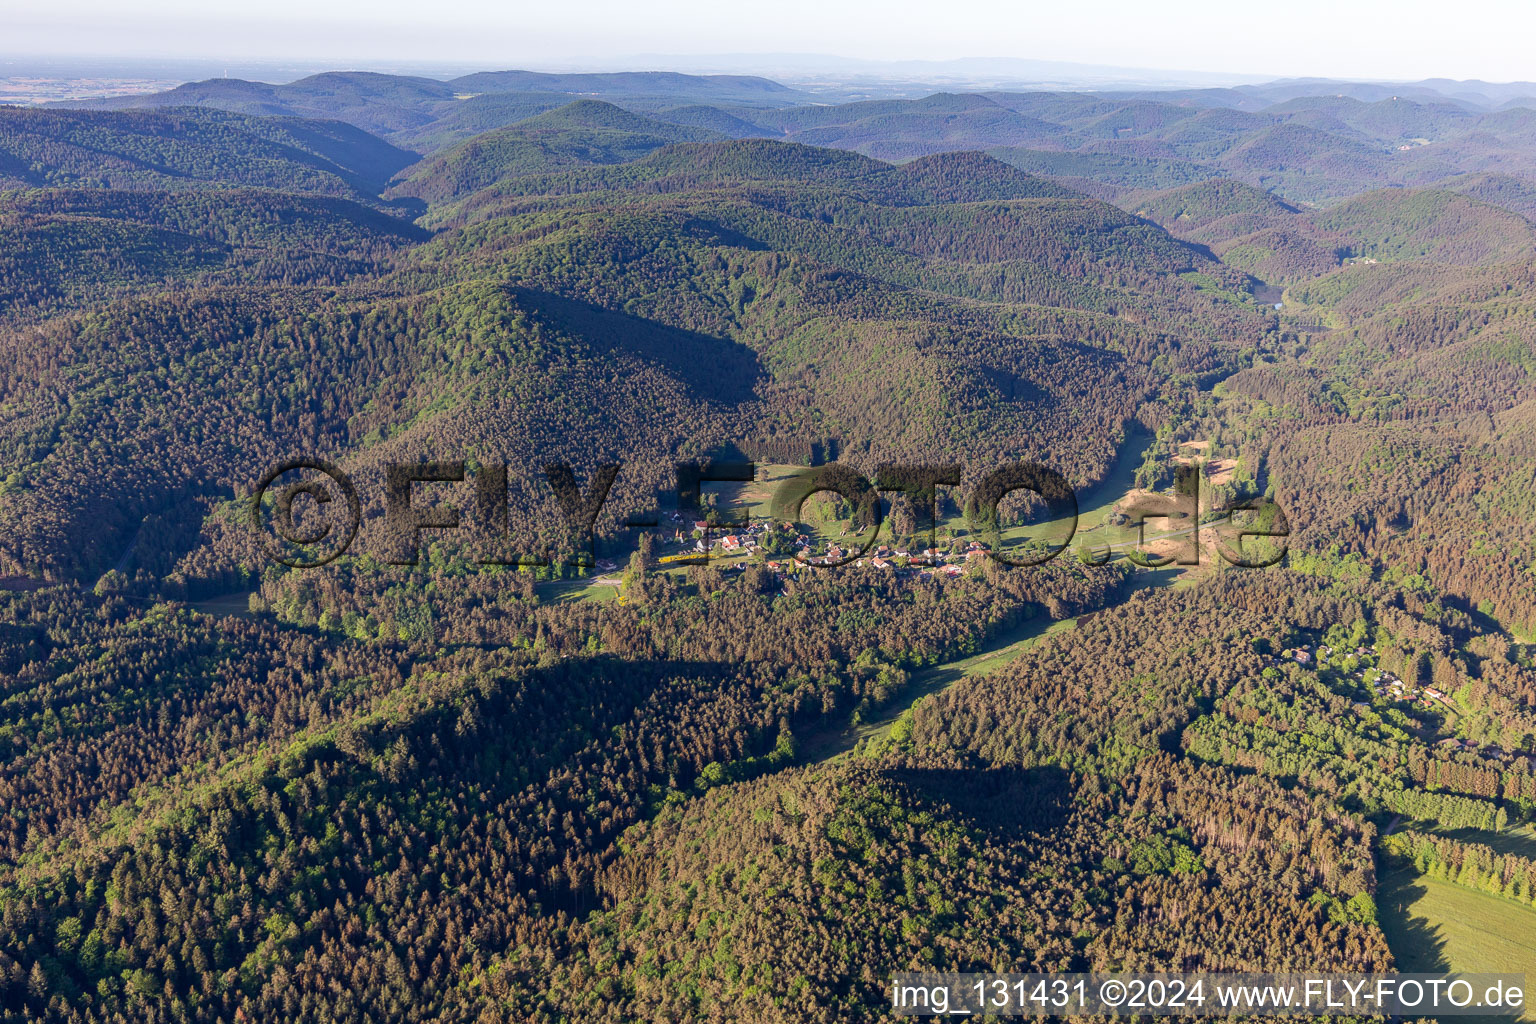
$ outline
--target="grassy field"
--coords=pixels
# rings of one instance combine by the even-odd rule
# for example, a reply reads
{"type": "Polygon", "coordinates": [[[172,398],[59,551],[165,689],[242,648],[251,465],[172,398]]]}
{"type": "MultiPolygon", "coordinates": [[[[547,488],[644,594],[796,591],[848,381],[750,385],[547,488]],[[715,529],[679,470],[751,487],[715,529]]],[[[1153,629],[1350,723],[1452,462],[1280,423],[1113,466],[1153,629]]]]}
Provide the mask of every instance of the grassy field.
{"type": "MultiPolygon", "coordinates": [[[[1536,909],[1419,874],[1410,867],[1392,869],[1381,877],[1377,898],[1380,920],[1401,972],[1523,973],[1536,980],[1536,909]]],[[[1462,1022],[1511,1020],[1507,1017],[1467,1017],[1453,1018],[1462,1022]]],[[[1529,1007],[1521,1020],[1536,1021],[1536,1013],[1529,1007]]]]}
{"type": "Polygon", "coordinates": [[[578,578],[538,582],[535,588],[540,600],[546,602],[559,602],[581,600],[608,601],[617,599],[619,588],[613,585],[598,582],[595,577],[578,578]]]}
{"type": "Polygon", "coordinates": [[[1473,843],[1487,846],[1502,854],[1513,854],[1522,857],[1536,859],[1536,828],[1526,825],[1499,832],[1469,829],[1441,832],[1449,837],[1464,843],[1473,843]]]}

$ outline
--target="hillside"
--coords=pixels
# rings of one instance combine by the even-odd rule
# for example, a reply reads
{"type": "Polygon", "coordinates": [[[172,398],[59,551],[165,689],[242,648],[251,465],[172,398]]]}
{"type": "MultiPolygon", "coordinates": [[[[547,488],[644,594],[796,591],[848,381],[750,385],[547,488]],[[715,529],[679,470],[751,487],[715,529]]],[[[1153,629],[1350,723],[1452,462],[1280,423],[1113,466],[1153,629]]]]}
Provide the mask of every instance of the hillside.
{"type": "Polygon", "coordinates": [[[382,267],[394,252],[425,239],[427,233],[398,218],[348,200],[246,189],[165,192],[52,189],[17,193],[0,203],[0,323],[78,308],[146,288],[194,287],[257,280],[338,284],[382,267]]]}
{"type": "Polygon", "coordinates": [[[415,197],[437,204],[476,191],[501,180],[581,166],[627,163],[670,143],[702,140],[721,137],[716,131],[650,119],[598,100],[579,100],[520,121],[510,127],[483,133],[403,173],[402,180],[389,191],[389,197],[415,197]]]}
{"type": "Polygon", "coordinates": [[[1471,198],[1434,190],[1405,192],[1396,190],[1369,194],[1307,216],[1312,228],[1342,240],[1354,256],[1386,261],[1422,260],[1461,265],[1475,265],[1529,257],[1536,248],[1536,226],[1521,216],[1471,198]]]}
{"type": "Polygon", "coordinates": [[[813,209],[819,190],[849,191],[860,201],[899,206],[991,199],[1074,198],[1080,194],[979,153],[940,154],[898,166],[848,152],[763,139],[745,139],[713,144],[678,144],[662,148],[646,157],[621,166],[577,168],[559,173],[513,177],[428,213],[422,223],[435,225],[482,217],[519,197],[546,195],[566,196],[620,189],[667,193],[712,189],[769,189],[793,183],[802,187],[798,195],[784,194],[777,201],[806,212],[813,209]]]}
{"type": "Polygon", "coordinates": [[[1268,283],[1282,285],[1320,277],[1337,269],[1341,262],[1338,245],[1329,239],[1321,238],[1301,225],[1291,225],[1260,231],[1223,240],[1213,246],[1213,250],[1226,265],[1268,283]]]}
{"type": "Polygon", "coordinates": [[[1529,219],[1536,219],[1536,182],[1527,179],[1505,175],[1485,174],[1458,176],[1437,184],[1433,187],[1446,191],[1468,196],[1488,204],[1501,207],[1529,219]]]}
{"type": "Polygon", "coordinates": [[[412,155],[345,124],[287,118],[257,118],[192,108],[152,113],[101,113],[0,107],[0,186],[11,188],[62,186],[97,188],[183,190],[232,185],[373,199],[393,175],[411,162],[412,155]]]}
{"type": "Polygon", "coordinates": [[[751,77],[504,71],[451,80],[339,72],[279,86],[219,80],[97,109],[0,109],[0,1014],[6,1024],[886,1022],[892,971],[1392,973],[1433,955],[1412,913],[1528,919],[1536,885],[1536,225],[1519,214],[1536,166],[1536,113],[1503,105],[1530,85],[1288,82],[1172,93],[1013,91],[871,99],[863,87],[803,93],[751,77]]]}
{"type": "Polygon", "coordinates": [[[1155,193],[1128,194],[1121,203],[1181,238],[1208,246],[1225,264],[1265,281],[1282,284],[1304,281],[1330,273],[1346,259],[1385,263],[1421,262],[1459,266],[1476,266],[1524,258],[1536,243],[1531,223],[1513,211],[1473,197],[1480,190],[1518,203],[1519,179],[1458,179],[1459,191],[1390,189],[1364,194],[1320,210],[1302,210],[1241,182],[1213,180],[1155,193]]]}
{"type": "Polygon", "coordinates": [[[787,139],[807,144],[849,149],[884,159],[904,159],[946,151],[1035,144],[1063,134],[1058,126],[1014,112],[979,96],[940,94],[921,100],[851,104],[840,107],[806,108],[762,113],[757,122],[782,129],[787,139]]]}
{"type": "Polygon", "coordinates": [[[435,110],[432,118],[418,126],[406,128],[389,134],[393,143],[421,154],[433,154],[479,134],[505,127],[541,113],[559,108],[572,102],[571,97],[561,93],[537,92],[506,92],[473,95],[459,94],[449,104],[435,110]]]}
{"type": "Polygon", "coordinates": [[[364,72],[326,72],[281,85],[224,78],[189,83],[163,93],[121,97],[71,104],[88,109],[145,110],[192,106],[212,108],[241,114],[341,120],[371,133],[384,134],[418,128],[431,120],[435,105],[453,101],[454,91],[450,85],[431,79],[364,72]]]}
{"type": "Polygon", "coordinates": [[[1128,202],[1137,214],[1158,224],[1177,236],[1206,244],[1215,244],[1287,223],[1298,213],[1297,208],[1282,201],[1272,194],[1237,181],[1214,179],[1138,198],[1128,202]]]}

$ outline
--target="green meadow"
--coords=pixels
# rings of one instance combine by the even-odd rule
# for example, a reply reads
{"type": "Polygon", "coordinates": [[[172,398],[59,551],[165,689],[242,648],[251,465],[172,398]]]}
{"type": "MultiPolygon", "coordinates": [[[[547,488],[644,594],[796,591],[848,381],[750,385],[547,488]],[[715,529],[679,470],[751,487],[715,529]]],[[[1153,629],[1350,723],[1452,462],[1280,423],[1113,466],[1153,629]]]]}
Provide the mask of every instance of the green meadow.
{"type": "MultiPolygon", "coordinates": [[[[1380,922],[1402,972],[1506,973],[1519,971],[1536,980],[1536,909],[1417,873],[1409,866],[1387,871],[1380,880],[1377,899],[1380,922]]],[[[1460,1022],[1509,1020],[1509,1017],[1455,1017],[1460,1022]]],[[[1536,1021],[1536,1016],[1528,1007],[1521,1020],[1536,1021]]]]}

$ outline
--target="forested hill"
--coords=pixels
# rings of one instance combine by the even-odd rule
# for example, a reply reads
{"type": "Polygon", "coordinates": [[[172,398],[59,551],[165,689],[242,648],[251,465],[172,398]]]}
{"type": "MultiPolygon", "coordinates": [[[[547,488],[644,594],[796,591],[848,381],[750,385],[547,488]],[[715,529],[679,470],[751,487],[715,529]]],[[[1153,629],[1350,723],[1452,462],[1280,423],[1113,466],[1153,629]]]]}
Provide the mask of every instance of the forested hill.
{"type": "MultiPolygon", "coordinates": [[[[369,474],[386,458],[414,458],[441,444],[502,455],[524,472],[556,457],[583,462],[599,452],[635,464],[618,483],[601,528],[666,487],[671,457],[731,440],[837,436],[860,463],[962,450],[972,465],[1027,453],[1049,454],[1082,484],[1104,476],[1136,408],[1173,381],[1231,374],[1274,333],[1273,315],[1246,294],[1247,280],[1151,224],[973,153],[936,156],[897,167],[853,154],[757,139],[671,146],[633,163],[522,177],[467,197],[430,241],[410,248],[412,227],[276,198],[264,213],[249,193],[209,192],[208,217],[230,218],[228,231],[203,231],[174,203],[28,197],[17,202],[15,229],[38,254],[12,274],[47,292],[16,296],[51,309],[96,298],[107,268],[89,263],[78,277],[57,251],[106,231],[105,211],[149,237],[145,258],[113,275],[123,300],[13,336],[12,427],[27,460],[0,509],[11,535],[2,546],[8,565],[51,575],[97,574],[108,568],[146,515],[164,515],[163,487],[229,496],[281,451],[316,445],[369,474]],[[218,275],[296,244],[290,279],[261,274],[218,275]],[[109,472],[82,474],[110,437],[109,472]],[[324,396],[291,388],[294,378],[329,381],[324,396]],[[162,276],[187,283],[164,295],[142,287],[162,276]],[[251,217],[294,222],[280,231],[242,222],[251,217]],[[190,358],[206,369],[189,380],[173,369],[190,358]],[[335,256],[357,261],[349,276],[338,279],[335,256]],[[225,374],[241,381],[238,399],[222,390],[225,374]]],[[[151,539],[192,575],[223,579],[244,555],[169,532],[151,539]]],[[[552,513],[533,480],[519,477],[513,503],[520,530],[548,532],[552,513]]],[[[381,508],[370,498],[364,536],[374,537],[381,508]]]]}
{"type": "Polygon", "coordinates": [[[189,107],[155,113],[105,113],[0,107],[0,187],[15,188],[46,186],[174,190],[237,185],[361,198],[375,198],[390,178],[413,160],[412,154],[342,122],[242,116],[189,107]]]}
{"type": "Polygon", "coordinates": [[[1500,198],[1519,206],[1517,190],[1461,183],[1459,189],[1389,189],[1365,193],[1323,209],[1302,210],[1254,187],[1230,180],[1217,179],[1168,190],[1126,196],[1125,205],[1184,239],[1206,245],[1225,263],[1265,281],[1283,284],[1319,277],[1351,262],[1384,263],[1422,263],[1467,267],[1527,260],[1536,250],[1536,225],[1512,208],[1493,204],[1500,198]]]}
{"type": "MultiPolygon", "coordinates": [[[[511,173],[461,197],[453,187],[463,172],[447,163],[423,163],[391,196],[408,187],[438,197],[421,222],[429,226],[478,217],[520,198],[636,191],[656,194],[714,189],[767,189],[792,182],[803,187],[803,199],[785,195],[784,200],[808,211],[819,190],[849,191],[857,200],[895,206],[1033,198],[1084,199],[1082,194],[1020,171],[982,153],[945,153],[896,165],[840,151],[750,138],[726,143],[667,146],[646,157],[618,166],[575,167],[555,173],[511,173]]],[[[482,178],[494,172],[494,165],[486,165],[482,178]]]]}
{"type": "Polygon", "coordinates": [[[571,167],[625,163],[646,155],[670,143],[720,139],[726,136],[709,128],[672,124],[637,115],[614,105],[595,100],[578,100],[556,109],[535,115],[506,128],[485,132],[407,171],[402,180],[390,190],[390,196],[408,196],[438,202],[472,192],[501,180],[571,167]]]}
{"type": "MultiPolygon", "coordinates": [[[[954,150],[985,150],[1021,168],[1113,200],[1133,190],[1162,189],[1214,178],[1234,178],[1276,193],[1289,202],[1324,203],[1378,187],[1427,187],[1468,175],[1524,176],[1534,170],[1529,145],[1536,122],[1529,101],[1496,90],[1366,87],[1277,83],[1273,87],[1138,94],[1035,92],[940,93],[920,98],[840,102],[753,77],[634,73],[559,75],[508,71],[479,73],[448,81],[364,73],[327,73],[280,86],[222,79],[193,83],[159,94],[85,102],[86,107],[122,109],[194,105],[243,113],[341,119],[425,156],[437,156],[483,133],[504,129],[579,100],[603,101],[674,128],[669,140],[678,141],[677,129],[703,130],[737,138],[755,136],[847,149],[894,161],[954,150]]],[[[635,157],[639,152],[597,142],[590,147],[598,164],[635,157]]],[[[537,149],[520,148],[522,161],[550,160],[537,149]]],[[[651,125],[639,134],[668,139],[668,133],[651,125]]],[[[556,162],[572,162],[572,151],[557,148],[556,162]]]]}
{"type": "MultiPolygon", "coordinates": [[[[331,74],[284,87],[203,83],[179,94],[252,109],[0,110],[0,867],[0,1019],[26,1024],[885,1021],[892,970],[1392,972],[1408,961],[1386,877],[1427,876],[1536,928],[1536,861],[1518,853],[1536,816],[1536,227],[1526,218],[1536,142],[1522,106],[1233,90],[1166,98],[1034,93],[820,104],[760,80],[504,74],[457,82],[331,74]],[[327,459],[356,482],[360,520],[352,549],[320,568],[290,570],[252,527],[251,488],[266,469],[299,455],[327,459]],[[882,532],[849,565],[801,564],[857,542],[856,503],[822,492],[787,527],[768,490],[826,460],[888,484],[890,463],[954,467],[929,533],[915,494],[884,493],[882,532]],[[995,553],[1043,554],[1022,490],[991,513],[976,488],[993,471],[1023,461],[1051,466],[1082,496],[1074,543],[1046,564],[1007,568],[995,553]],[[1134,518],[1168,500],[1175,477],[1199,482],[1191,565],[1138,569],[1134,518]],[[411,543],[386,525],[387,465],[463,461],[463,479],[418,483],[412,506],[462,518],[411,543]],[[676,509],[677,462],[745,456],[762,472],[676,509]],[[1269,568],[1230,567],[1233,507],[1288,536],[1269,568]],[[590,539],[569,524],[585,495],[602,497],[590,539]],[[749,530],[721,523],[740,507],[760,513],[749,530]]],[[[349,504],[284,484],[255,513],[334,511],[349,504]]]]}

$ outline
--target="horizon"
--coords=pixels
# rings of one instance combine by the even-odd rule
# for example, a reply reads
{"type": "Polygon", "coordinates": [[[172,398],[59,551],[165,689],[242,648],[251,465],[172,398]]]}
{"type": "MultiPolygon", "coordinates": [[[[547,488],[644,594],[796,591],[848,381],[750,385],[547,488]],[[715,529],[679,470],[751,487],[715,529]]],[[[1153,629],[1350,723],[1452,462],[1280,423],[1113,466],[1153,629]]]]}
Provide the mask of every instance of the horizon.
{"type": "Polygon", "coordinates": [[[371,5],[335,0],[314,4],[288,0],[212,16],[188,0],[154,0],[127,16],[102,0],[64,0],[46,10],[36,9],[11,17],[6,63],[37,61],[321,65],[330,70],[371,70],[380,66],[611,70],[687,70],[689,65],[722,64],[718,73],[755,73],[786,61],[808,74],[831,73],[862,63],[873,73],[907,66],[939,73],[944,66],[1028,63],[1147,74],[1180,80],[1215,78],[1246,82],[1312,78],[1368,82],[1411,82],[1429,79],[1499,83],[1536,79],[1524,42],[1536,27],[1536,12],[1475,0],[1453,24],[1421,17],[1437,10],[1426,4],[1364,4],[1344,7],[1306,0],[1287,9],[1283,19],[1260,9],[1233,9],[1207,1],[1177,12],[1147,10],[1123,0],[1086,12],[1035,5],[1023,12],[985,0],[970,0],[941,19],[911,5],[878,8],[868,3],[828,11],[802,0],[781,4],[770,19],[720,11],[693,0],[672,4],[663,18],[607,0],[595,0],[579,8],[507,11],[473,0],[437,5],[429,14],[397,0],[371,5]],[[985,25],[992,57],[975,54],[976,25],[985,25]]]}
{"type": "Polygon", "coordinates": [[[281,86],[324,74],[376,74],[446,81],[478,73],[519,71],[543,74],[594,74],[673,73],[702,77],[717,76],[756,77],[812,91],[858,86],[880,89],[883,95],[907,98],[948,91],[1174,92],[1207,89],[1298,85],[1459,86],[1504,89],[1531,84],[1536,93],[1536,69],[1528,79],[1458,78],[1431,75],[1419,78],[1226,73],[1174,68],[1099,64],[1026,58],[976,57],[945,59],[875,60],[831,54],[795,53],[669,55],[656,54],[581,61],[483,61],[262,57],[216,60],[212,58],[0,53],[0,79],[151,81],[165,87],[222,79],[281,86]]]}

